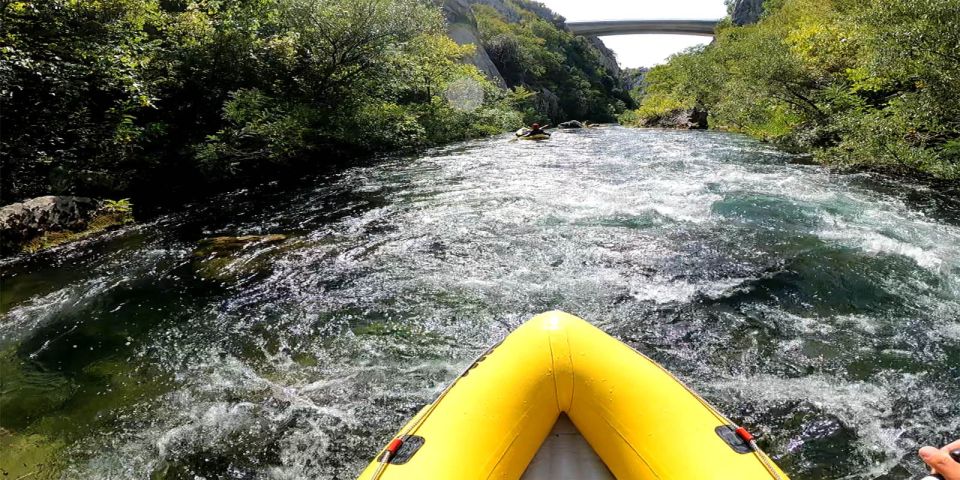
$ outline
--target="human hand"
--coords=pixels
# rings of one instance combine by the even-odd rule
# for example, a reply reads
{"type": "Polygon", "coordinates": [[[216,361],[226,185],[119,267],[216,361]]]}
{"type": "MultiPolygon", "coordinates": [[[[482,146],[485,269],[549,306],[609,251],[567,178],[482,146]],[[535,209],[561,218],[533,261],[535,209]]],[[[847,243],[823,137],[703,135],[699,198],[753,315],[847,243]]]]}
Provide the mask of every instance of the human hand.
{"type": "Polygon", "coordinates": [[[919,455],[924,462],[931,467],[933,473],[938,473],[943,480],[960,480],[960,440],[957,440],[939,449],[929,446],[925,446],[919,450],[919,455]]]}

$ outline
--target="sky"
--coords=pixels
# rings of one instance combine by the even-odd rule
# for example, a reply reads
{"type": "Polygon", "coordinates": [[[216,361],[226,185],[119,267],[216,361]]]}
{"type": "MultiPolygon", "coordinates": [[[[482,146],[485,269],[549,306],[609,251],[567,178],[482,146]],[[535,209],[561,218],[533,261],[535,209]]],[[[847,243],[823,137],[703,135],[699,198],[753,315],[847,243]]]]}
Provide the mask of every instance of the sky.
{"type": "MultiPolygon", "coordinates": [[[[723,0],[538,0],[570,21],[649,19],[719,19],[726,15],[726,8],[723,0]]],[[[625,35],[601,37],[605,44],[616,52],[621,67],[648,67],[664,62],[669,55],[679,52],[688,47],[709,43],[710,37],[667,35],[625,35]]]]}

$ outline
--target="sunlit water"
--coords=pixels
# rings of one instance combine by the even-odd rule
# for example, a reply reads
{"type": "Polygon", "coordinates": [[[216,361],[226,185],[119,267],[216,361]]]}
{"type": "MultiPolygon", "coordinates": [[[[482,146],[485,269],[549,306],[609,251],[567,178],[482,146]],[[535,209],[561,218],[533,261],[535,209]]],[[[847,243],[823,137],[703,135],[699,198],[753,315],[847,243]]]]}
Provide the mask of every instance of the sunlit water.
{"type": "Polygon", "coordinates": [[[272,186],[227,195],[101,241],[4,266],[0,347],[2,386],[0,464],[9,478],[277,479],[353,477],[404,420],[437,394],[474,355],[535,313],[558,308],[580,315],[667,366],[726,413],[762,436],[762,444],[794,478],[906,479],[921,473],[915,447],[960,436],[960,226],[951,210],[912,202],[934,193],[878,181],[866,175],[834,175],[818,167],[798,165],[764,145],[728,134],[610,129],[555,134],[549,142],[518,142],[502,137],[447,147],[417,158],[397,158],[323,177],[296,191],[272,186]],[[203,237],[284,234],[286,241],[254,244],[218,258],[197,245],[203,237]]]}

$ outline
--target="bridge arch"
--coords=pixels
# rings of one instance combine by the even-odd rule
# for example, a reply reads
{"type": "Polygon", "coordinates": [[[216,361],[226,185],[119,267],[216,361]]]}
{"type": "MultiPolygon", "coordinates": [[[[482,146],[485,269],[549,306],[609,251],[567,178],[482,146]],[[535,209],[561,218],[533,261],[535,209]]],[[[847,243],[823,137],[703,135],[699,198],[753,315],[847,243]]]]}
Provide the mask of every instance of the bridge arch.
{"type": "Polygon", "coordinates": [[[588,35],[603,36],[637,34],[670,34],[679,35],[714,36],[719,20],[618,20],[610,21],[568,22],[567,26],[572,33],[579,35],[588,35]]]}

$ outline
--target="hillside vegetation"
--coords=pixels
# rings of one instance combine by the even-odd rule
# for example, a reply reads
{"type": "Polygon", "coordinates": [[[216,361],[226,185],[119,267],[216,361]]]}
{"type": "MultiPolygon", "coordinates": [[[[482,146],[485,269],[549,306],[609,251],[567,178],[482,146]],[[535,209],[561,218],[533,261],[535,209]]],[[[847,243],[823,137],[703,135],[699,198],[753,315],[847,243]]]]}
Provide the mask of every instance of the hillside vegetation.
{"type": "Polygon", "coordinates": [[[598,63],[584,43],[508,1],[525,18],[520,26],[498,25],[490,15],[483,18],[485,28],[516,32],[521,43],[519,63],[503,70],[512,78],[521,78],[525,87],[507,91],[494,85],[473,66],[460,61],[472,54],[473,45],[459,46],[447,36],[439,6],[420,0],[30,0],[3,2],[0,65],[2,203],[45,194],[133,197],[135,201],[192,194],[213,185],[227,185],[373,154],[427,146],[516,129],[527,119],[540,115],[534,103],[541,87],[557,88],[569,113],[610,117],[616,110],[598,63]],[[564,64],[570,59],[576,61],[571,71],[564,64]]]}
{"type": "Polygon", "coordinates": [[[708,110],[710,127],[743,132],[768,140],[794,152],[812,152],[817,160],[825,163],[923,172],[942,178],[960,178],[960,0],[766,0],[764,16],[758,24],[739,27],[723,23],[713,44],[681,53],[648,73],[640,107],[620,118],[626,124],[642,124],[679,110],[699,108],[708,110]]]}
{"type": "Polygon", "coordinates": [[[519,20],[512,21],[500,11],[486,4],[477,4],[473,6],[483,46],[502,74],[508,86],[513,87],[527,122],[547,118],[554,122],[575,119],[605,122],[612,121],[629,106],[634,107],[633,101],[615,72],[604,67],[599,50],[587,38],[574,35],[535,13],[535,6],[525,9],[531,2],[508,0],[503,3],[505,10],[519,20]],[[535,97],[531,92],[540,92],[535,97]]]}

